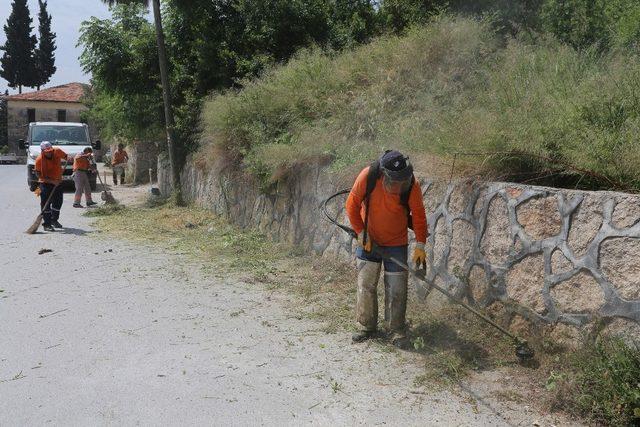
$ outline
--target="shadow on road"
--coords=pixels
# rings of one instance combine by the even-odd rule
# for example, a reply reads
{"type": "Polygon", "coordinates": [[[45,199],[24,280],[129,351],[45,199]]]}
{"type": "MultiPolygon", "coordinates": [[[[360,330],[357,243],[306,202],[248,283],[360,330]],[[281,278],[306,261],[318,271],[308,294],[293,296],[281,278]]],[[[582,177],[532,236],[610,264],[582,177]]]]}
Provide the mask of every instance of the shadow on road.
{"type": "Polygon", "coordinates": [[[81,229],[70,227],[63,227],[65,228],[55,230],[55,233],[68,234],[74,235],[81,236],[92,233],[94,232],[81,229]]]}
{"type": "Polygon", "coordinates": [[[70,227],[65,227],[61,229],[57,229],[53,232],[47,232],[43,231],[42,226],[36,231],[32,234],[34,235],[57,234],[62,234],[82,236],[93,233],[93,231],[91,231],[70,227]]]}
{"type": "Polygon", "coordinates": [[[463,363],[473,366],[477,370],[491,369],[492,365],[488,352],[476,343],[464,338],[453,328],[447,323],[443,321],[434,321],[427,323],[419,324],[413,330],[411,335],[415,338],[421,338],[424,346],[417,350],[413,348],[410,351],[423,354],[434,354],[444,352],[452,352],[457,355],[463,363]]]}

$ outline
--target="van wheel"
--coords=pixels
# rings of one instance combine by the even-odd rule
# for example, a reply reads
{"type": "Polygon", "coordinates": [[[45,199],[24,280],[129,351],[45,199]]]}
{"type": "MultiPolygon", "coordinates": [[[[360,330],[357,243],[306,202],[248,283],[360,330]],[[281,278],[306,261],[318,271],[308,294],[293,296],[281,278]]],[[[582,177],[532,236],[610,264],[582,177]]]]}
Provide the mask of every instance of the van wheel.
{"type": "Polygon", "coordinates": [[[38,183],[36,182],[31,182],[30,184],[29,182],[29,187],[31,192],[34,192],[38,186],[38,183]]]}

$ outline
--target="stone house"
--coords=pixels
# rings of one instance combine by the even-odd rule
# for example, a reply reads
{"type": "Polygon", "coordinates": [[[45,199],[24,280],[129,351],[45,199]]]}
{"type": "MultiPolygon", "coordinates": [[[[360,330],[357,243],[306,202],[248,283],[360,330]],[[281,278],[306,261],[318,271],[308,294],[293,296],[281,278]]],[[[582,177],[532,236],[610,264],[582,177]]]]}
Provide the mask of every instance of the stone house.
{"type": "MultiPolygon", "coordinates": [[[[68,122],[81,122],[81,113],[88,108],[81,102],[88,85],[78,83],[70,83],[63,85],[32,92],[7,96],[5,98],[7,109],[6,118],[7,126],[7,135],[9,151],[17,153],[22,153],[18,146],[18,140],[27,138],[28,124],[35,121],[68,122]]],[[[91,129],[92,139],[96,138],[95,129],[91,129]]]]}

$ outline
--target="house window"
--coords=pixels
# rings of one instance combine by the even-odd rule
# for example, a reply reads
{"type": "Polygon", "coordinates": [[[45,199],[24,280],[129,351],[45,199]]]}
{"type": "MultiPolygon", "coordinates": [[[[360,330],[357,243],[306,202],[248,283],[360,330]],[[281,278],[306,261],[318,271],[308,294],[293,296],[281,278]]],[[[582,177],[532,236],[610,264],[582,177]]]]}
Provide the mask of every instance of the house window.
{"type": "Polygon", "coordinates": [[[36,117],[36,112],[35,108],[29,108],[27,109],[28,123],[31,123],[36,121],[35,115],[36,117]]]}
{"type": "Polygon", "coordinates": [[[57,110],[57,121],[60,122],[66,122],[66,110],[57,110]]]}

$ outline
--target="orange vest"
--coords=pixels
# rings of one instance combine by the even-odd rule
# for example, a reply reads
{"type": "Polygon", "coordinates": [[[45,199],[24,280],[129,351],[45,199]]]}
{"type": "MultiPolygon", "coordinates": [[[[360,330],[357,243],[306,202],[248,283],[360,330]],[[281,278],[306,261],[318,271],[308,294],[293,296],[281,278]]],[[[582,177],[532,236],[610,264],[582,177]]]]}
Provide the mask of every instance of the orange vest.
{"type": "Polygon", "coordinates": [[[126,151],[124,150],[115,150],[113,154],[112,164],[115,166],[116,165],[123,163],[128,159],[128,155],[126,151]]]}
{"type": "Polygon", "coordinates": [[[73,170],[74,172],[79,170],[83,171],[87,171],[91,169],[91,164],[89,160],[89,155],[81,154],[79,154],[75,156],[73,166],[73,170]]]}
{"type": "Polygon", "coordinates": [[[67,158],[67,154],[59,148],[54,148],[52,159],[46,158],[42,152],[36,159],[34,168],[39,174],[39,182],[55,184],[59,183],[62,179],[63,171],[61,162],[67,158]]]}

